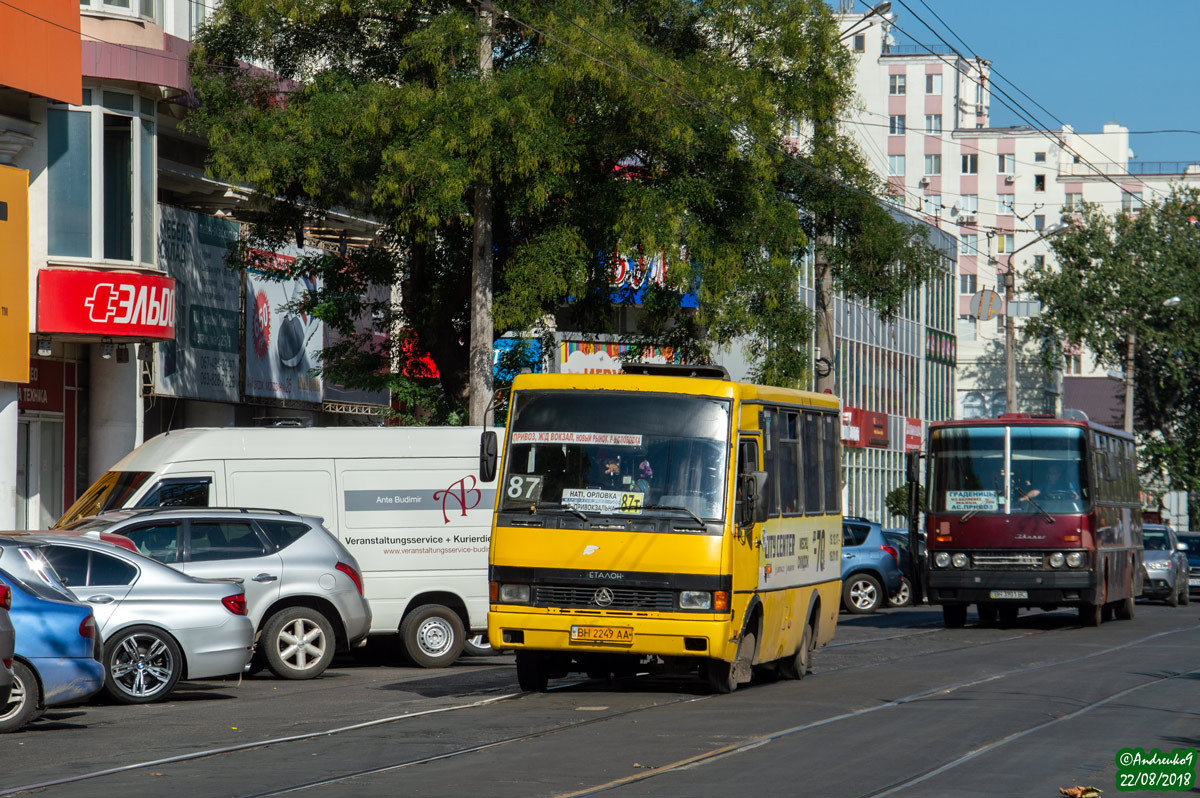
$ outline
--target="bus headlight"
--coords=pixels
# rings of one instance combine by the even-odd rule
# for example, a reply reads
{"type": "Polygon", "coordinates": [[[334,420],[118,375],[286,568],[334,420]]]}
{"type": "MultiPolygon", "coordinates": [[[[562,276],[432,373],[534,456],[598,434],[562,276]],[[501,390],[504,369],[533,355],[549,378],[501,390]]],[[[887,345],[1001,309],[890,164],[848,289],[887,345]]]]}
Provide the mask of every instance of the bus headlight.
{"type": "Polygon", "coordinates": [[[501,602],[506,603],[529,603],[530,597],[530,587],[526,585],[503,584],[500,586],[499,597],[501,602]]]}
{"type": "Polygon", "coordinates": [[[952,558],[953,565],[957,568],[963,568],[967,566],[969,562],[968,556],[963,553],[955,553],[952,558]]]}
{"type": "Polygon", "coordinates": [[[681,609],[705,610],[712,608],[712,596],[710,592],[702,591],[681,591],[679,597],[679,605],[681,609]]]}
{"type": "Polygon", "coordinates": [[[1064,555],[1060,552],[1054,552],[1049,557],[1049,565],[1053,568],[1060,568],[1064,565],[1065,559],[1064,555]]]}
{"type": "Polygon", "coordinates": [[[935,563],[937,567],[944,568],[949,567],[951,559],[949,553],[945,552],[938,552],[935,556],[935,563]]]}
{"type": "Polygon", "coordinates": [[[1068,567],[1075,568],[1079,567],[1084,564],[1085,560],[1084,554],[1081,552],[1072,552],[1067,554],[1065,560],[1068,567]]]}

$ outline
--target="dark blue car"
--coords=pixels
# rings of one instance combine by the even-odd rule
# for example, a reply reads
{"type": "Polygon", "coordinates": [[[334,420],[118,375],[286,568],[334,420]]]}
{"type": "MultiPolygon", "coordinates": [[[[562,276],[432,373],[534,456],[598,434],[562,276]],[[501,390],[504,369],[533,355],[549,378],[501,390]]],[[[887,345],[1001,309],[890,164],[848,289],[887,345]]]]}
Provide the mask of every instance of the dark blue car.
{"type": "Polygon", "coordinates": [[[874,612],[890,598],[896,596],[901,590],[903,575],[899,566],[899,551],[886,540],[880,524],[860,518],[846,517],[843,521],[842,575],[843,587],[842,593],[843,605],[847,611],[856,614],[869,614],[874,612]]]}
{"type": "Polygon", "coordinates": [[[0,707],[0,732],[14,731],[40,716],[47,708],[85,700],[103,687],[105,673],[101,658],[101,645],[91,608],[76,601],[61,583],[38,547],[0,538],[0,582],[10,588],[12,605],[9,613],[16,635],[12,688],[6,703],[0,707]]]}

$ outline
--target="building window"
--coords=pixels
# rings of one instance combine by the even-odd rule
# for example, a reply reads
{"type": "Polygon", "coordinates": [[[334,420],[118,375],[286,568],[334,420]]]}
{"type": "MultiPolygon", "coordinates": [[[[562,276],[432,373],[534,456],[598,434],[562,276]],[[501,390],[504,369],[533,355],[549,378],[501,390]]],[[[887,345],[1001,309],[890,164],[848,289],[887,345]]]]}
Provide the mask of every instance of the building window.
{"type": "Polygon", "coordinates": [[[906,117],[903,115],[893,115],[889,117],[889,133],[892,135],[904,135],[906,131],[906,117]]]}
{"type": "Polygon", "coordinates": [[[902,74],[898,75],[889,75],[889,95],[906,95],[906,76],[902,74]]]}
{"type": "Polygon", "coordinates": [[[933,95],[942,95],[942,75],[940,74],[926,74],[926,94],[933,95]]]}
{"type": "Polygon", "coordinates": [[[974,255],[978,254],[978,234],[962,234],[960,237],[960,244],[959,253],[965,255],[974,255]]]}
{"type": "Polygon", "coordinates": [[[984,103],[984,86],[982,81],[976,83],[975,88],[975,104],[981,107],[984,103]]]}
{"type": "Polygon", "coordinates": [[[1036,192],[1044,192],[1046,183],[1045,175],[1034,175],[1034,188],[1036,192]]]}
{"type": "Polygon", "coordinates": [[[1002,233],[996,235],[997,254],[1005,254],[1013,252],[1014,248],[1014,236],[1010,233],[1002,233]]]}
{"type": "Polygon", "coordinates": [[[961,195],[960,202],[961,213],[974,216],[978,213],[978,194],[961,195]]]}
{"type": "Polygon", "coordinates": [[[1044,268],[1045,264],[1045,255],[1035,255],[1033,258],[1034,266],[1036,269],[1040,269],[1044,268]]]}
{"type": "Polygon", "coordinates": [[[905,155],[891,155],[888,157],[889,165],[889,175],[905,175],[905,155]]]}
{"type": "Polygon", "coordinates": [[[853,51],[859,53],[865,52],[865,35],[860,34],[853,37],[853,51]]]}
{"type": "Polygon", "coordinates": [[[1015,215],[1015,194],[1003,194],[998,196],[998,197],[1000,207],[999,214],[1015,215]]]}
{"type": "Polygon", "coordinates": [[[960,293],[965,294],[974,294],[977,290],[977,275],[973,274],[960,274],[960,293]]]}
{"type": "Polygon", "coordinates": [[[1015,166],[1015,156],[1011,154],[998,154],[998,172],[1001,174],[1009,174],[1013,173],[1015,166]]]}
{"type": "Polygon", "coordinates": [[[1064,373],[1068,375],[1082,375],[1082,354],[1065,354],[1064,373]]]}
{"type": "Polygon", "coordinates": [[[155,10],[155,0],[80,0],[81,10],[86,9],[102,13],[111,13],[115,15],[140,17],[152,21],[157,21],[155,10]]]}
{"type": "Polygon", "coordinates": [[[928,215],[936,216],[940,214],[942,203],[942,198],[940,194],[930,194],[924,196],[924,212],[928,215]]]}
{"type": "Polygon", "coordinates": [[[1132,213],[1140,211],[1143,206],[1143,196],[1139,193],[1124,192],[1121,199],[1122,211],[1128,213],[1132,213]]]}
{"type": "Polygon", "coordinates": [[[47,115],[48,166],[47,247],[50,256],[149,264],[155,263],[156,237],[156,214],[155,101],[128,93],[84,89],[81,108],[51,107],[47,115]]]}
{"type": "Polygon", "coordinates": [[[1045,215],[1034,215],[1034,229],[1037,231],[1041,231],[1045,229],[1045,215]]]}
{"type": "Polygon", "coordinates": [[[1083,200],[1083,193],[1067,193],[1065,196],[1064,209],[1070,210],[1073,209],[1082,209],[1083,200]]]}
{"type": "Polygon", "coordinates": [[[890,193],[888,196],[888,200],[893,204],[901,208],[903,208],[905,204],[905,198],[903,194],[899,193],[890,193]]]}
{"type": "Polygon", "coordinates": [[[925,132],[928,134],[942,134],[942,115],[938,114],[939,115],[926,115],[925,119],[926,127],[925,132]]]}
{"type": "Polygon", "coordinates": [[[1046,152],[1035,152],[1034,157],[1034,163],[1046,163],[1046,152]]]}
{"type": "Polygon", "coordinates": [[[961,156],[962,164],[962,168],[961,170],[963,174],[978,174],[978,154],[964,154],[961,156]]]}
{"type": "Polygon", "coordinates": [[[925,175],[941,175],[941,154],[927,154],[925,157],[925,175]]]}

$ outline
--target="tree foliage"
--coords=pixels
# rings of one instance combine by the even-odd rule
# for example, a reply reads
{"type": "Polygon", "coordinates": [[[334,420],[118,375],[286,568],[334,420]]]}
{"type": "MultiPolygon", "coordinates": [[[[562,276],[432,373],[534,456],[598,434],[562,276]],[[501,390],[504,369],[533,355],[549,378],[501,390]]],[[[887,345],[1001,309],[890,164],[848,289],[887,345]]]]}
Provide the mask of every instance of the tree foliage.
{"type": "MultiPolygon", "coordinates": [[[[1134,395],[1135,419],[1145,469],[1174,489],[1191,491],[1200,497],[1200,369],[1200,230],[1196,221],[1200,213],[1200,191],[1179,190],[1133,214],[1106,215],[1098,206],[1085,205],[1081,213],[1063,218],[1071,227],[1051,240],[1059,266],[1036,269],[1027,277],[1027,287],[1043,304],[1032,331],[1068,343],[1081,343],[1094,353],[1102,369],[1125,370],[1128,333],[1136,334],[1134,395]],[[1167,301],[1179,298],[1177,306],[1167,301]]],[[[1061,348],[1051,356],[1061,358],[1061,348]]]]}
{"type": "MultiPolygon", "coordinates": [[[[885,507],[891,515],[903,518],[907,520],[909,515],[909,483],[905,482],[892,490],[885,496],[885,507]]],[[[925,508],[926,493],[924,485],[918,485],[918,508],[925,508]]]]}
{"type": "Polygon", "coordinates": [[[325,354],[324,370],[349,385],[425,391],[433,378],[419,366],[428,352],[447,408],[464,401],[467,386],[473,188],[486,180],[494,197],[495,331],[543,331],[568,301],[574,329],[586,333],[615,332],[607,260],[612,253],[664,257],[668,267],[665,284],[646,293],[636,345],[671,345],[694,362],[709,359],[715,347],[743,339],[764,381],[795,386],[808,375],[804,345],[811,323],[798,291],[798,265],[818,216],[836,224],[830,259],[842,288],[893,313],[910,286],[923,280],[937,259],[909,227],[894,220],[877,201],[881,186],[851,144],[829,127],[851,103],[853,64],[824,0],[773,2],[725,0],[512,0],[495,21],[494,72],[482,81],[477,61],[481,27],[469,4],[426,0],[225,0],[197,39],[191,62],[200,104],[188,124],[209,140],[213,175],[257,189],[242,217],[252,222],[245,248],[268,248],[337,211],[377,222],[377,240],[342,256],[298,259],[295,269],[321,277],[322,288],[304,300],[307,309],[342,333],[342,344],[325,354]],[[818,147],[782,148],[785,123],[824,133],[818,147]],[[353,325],[366,314],[389,334],[387,347],[376,347],[353,325]],[[401,289],[371,301],[371,286],[401,289]],[[680,298],[691,293],[697,307],[685,308],[680,298]]]}

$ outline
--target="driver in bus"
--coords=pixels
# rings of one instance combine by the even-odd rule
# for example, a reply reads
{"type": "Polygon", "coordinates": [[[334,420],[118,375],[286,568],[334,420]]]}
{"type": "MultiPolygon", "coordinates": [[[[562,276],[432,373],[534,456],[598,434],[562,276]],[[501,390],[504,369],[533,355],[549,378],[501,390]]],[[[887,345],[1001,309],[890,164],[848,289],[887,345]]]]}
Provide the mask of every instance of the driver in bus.
{"type": "Polygon", "coordinates": [[[1057,462],[1052,462],[1047,465],[1045,478],[1040,486],[1028,488],[1021,500],[1043,497],[1052,500],[1063,500],[1076,501],[1080,499],[1080,494],[1076,486],[1065,477],[1065,470],[1062,464],[1057,462]]]}

